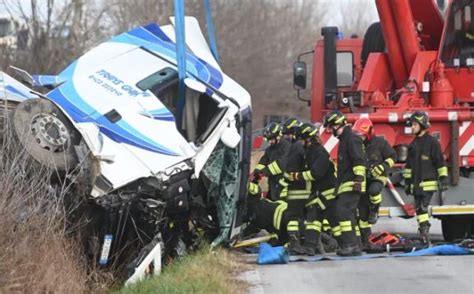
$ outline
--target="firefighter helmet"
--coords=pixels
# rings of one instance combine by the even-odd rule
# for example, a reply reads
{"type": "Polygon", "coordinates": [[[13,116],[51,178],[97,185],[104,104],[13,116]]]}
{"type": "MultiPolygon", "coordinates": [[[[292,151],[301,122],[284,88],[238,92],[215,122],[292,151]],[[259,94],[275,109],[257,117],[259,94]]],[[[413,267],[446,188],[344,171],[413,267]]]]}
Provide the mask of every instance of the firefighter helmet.
{"type": "Polygon", "coordinates": [[[342,126],[346,124],[346,118],[344,114],[338,110],[334,110],[330,112],[324,117],[324,120],[323,125],[326,129],[328,127],[335,126],[337,125],[342,126]]]}
{"type": "Polygon", "coordinates": [[[369,118],[363,118],[358,119],[352,128],[352,129],[355,133],[359,135],[364,136],[369,140],[371,140],[374,135],[374,130],[372,122],[369,118]]]}
{"type": "Polygon", "coordinates": [[[413,122],[417,122],[420,126],[422,130],[424,130],[430,127],[429,118],[427,113],[422,111],[415,111],[407,120],[407,125],[411,127],[413,122]]]}
{"type": "Polygon", "coordinates": [[[281,126],[279,123],[271,122],[266,125],[263,135],[267,140],[270,140],[279,137],[281,134],[282,127],[281,126]]]}
{"type": "Polygon", "coordinates": [[[305,140],[303,139],[315,138],[319,136],[320,123],[315,124],[309,123],[303,123],[300,127],[297,134],[297,138],[305,140]]]}
{"type": "Polygon", "coordinates": [[[295,118],[288,118],[282,125],[282,133],[285,134],[295,134],[298,130],[298,129],[302,124],[303,123],[299,120],[295,118]]]}

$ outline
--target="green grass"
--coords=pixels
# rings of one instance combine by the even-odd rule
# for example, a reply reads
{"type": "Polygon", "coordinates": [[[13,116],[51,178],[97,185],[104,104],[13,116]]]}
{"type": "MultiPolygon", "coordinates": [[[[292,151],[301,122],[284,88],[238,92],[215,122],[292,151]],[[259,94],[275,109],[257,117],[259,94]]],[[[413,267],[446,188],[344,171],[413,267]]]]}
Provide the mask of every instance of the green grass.
{"type": "Polygon", "coordinates": [[[208,246],[191,255],[176,261],[165,267],[160,275],[156,277],[147,279],[131,286],[123,289],[119,292],[124,294],[139,293],[244,293],[248,286],[237,278],[238,274],[244,270],[247,266],[238,259],[238,257],[223,249],[218,249],[211,251],[208,246]]]}

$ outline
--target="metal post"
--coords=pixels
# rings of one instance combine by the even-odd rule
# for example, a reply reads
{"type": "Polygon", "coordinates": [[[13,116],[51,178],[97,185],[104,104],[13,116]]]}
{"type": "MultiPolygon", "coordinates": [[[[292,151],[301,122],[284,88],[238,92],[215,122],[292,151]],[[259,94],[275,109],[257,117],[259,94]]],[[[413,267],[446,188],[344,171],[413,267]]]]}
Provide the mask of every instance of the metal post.
{"type": "Polygon", "coordinates": [[[174,4],[175,12],[175,25],[176,47],[177,51],[176,53],[176,57],[178,68],[179,83],[178,88],[178,97],[177,106],[176,121],[178,129],[181,130],[182,124],[182,120],[185,103],[185,87],[184,80],[186,77],[186,66],[185,35],[184,14],[185,16],[184,0],[175,0],[174,4]]]}

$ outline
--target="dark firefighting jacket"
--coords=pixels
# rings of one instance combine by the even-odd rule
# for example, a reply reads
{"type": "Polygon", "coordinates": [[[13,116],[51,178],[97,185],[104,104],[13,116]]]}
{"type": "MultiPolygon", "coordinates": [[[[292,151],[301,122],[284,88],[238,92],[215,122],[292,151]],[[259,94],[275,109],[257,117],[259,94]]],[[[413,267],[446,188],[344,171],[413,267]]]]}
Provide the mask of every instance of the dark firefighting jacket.
{"type": "Polygon", "coordinates": [[[290,153],[291,144],[287,139],[282,138],[277,144],[271,145],[266,149],[264,154],[255,168],[260,171],[267,177],[268,177],[269,197],[272,200],[278,200],[280,196],[281,188],[280,181],[283,177],[283,173],[286,169],[288,157],[289,151],[290,153]]]}
{"type": "Polygon", "coordinates": [[[248,194],[247,203],[248,213],[251,224],[260,229],[264,229],[271,233],[276,233],[280,231],[280,229],[286,229],[281,225],[286,226],[285,211],[287,210],[288,204],[282,200],[276,201],[272,201],[261,197],[261,194],[257,184],[250,183],[248,194]]]}
{"type": "Polygon", "coordinates": [[[306,147],[306,168],[302,175],[303,179],[306,181],[312,182],[311,193],[313,200],[308,204],[311,205],[313,201],[318,201],[315,196],[325,198],[322,202],[317,203],[323,210],[326,208],[324,203],[335,198],[335,190],[336,180],[334,164],[330,159],[330,155],[322,145],[318,143],[313,143],[306,147]]]}
{"type": "Polygon", "coordinates": [[[387,176],[388,170],[394,166],[396,157],[396,152],[384,138],[380,137],[374,137],[366,143],[366,152],[368,160],[368,165],[369,169],[367,174],[369,179],[373,179],[381,181],[385,185],[387,181],[387,176]],[[382,175],[376,177],[372,177],[370,169],[381,164],[385,167],[382,175]]]}
{"type": "Polygon", "coordinates": [[[447,176],[448,172],[445,160],[438,140],[426,132],[424,135],[416,137],[409,146],[407,160],[404,172],[404,177],[407,183],[410,187],[411,192],[416,195],[422,191],[429,192],[438,190],[438,179],[443,176],[447,176]]]}
{"type": "MultiPolygon", "coordinates": [[[[303,180],[295,181],[288,181],[284,178],[280,180],[280,185],[282,186],[282,190],[280,194],[280,197],[285,200],[289,200],[308,199],[311,193],[311,183],[303,180]]],[[[304,170],[305,166],[305,149],[303,145],[300,141],[291,143],[290,150],[288,154],[285,172],[288,173],[293,173],[297,172],[300,173],[304,170]]]]}
{"type": "Polygon", "coordinates": [[[336,191],[336,195],[347,192],[353,191],[354,180],[362,183],[362,192],[365,192],[366,188],[366,181],[367,159],[365,151],[365,147],[361,138],[352,132],[350,126],[345,126],[342,133],[339,138],[337,169],[336,191]]]}

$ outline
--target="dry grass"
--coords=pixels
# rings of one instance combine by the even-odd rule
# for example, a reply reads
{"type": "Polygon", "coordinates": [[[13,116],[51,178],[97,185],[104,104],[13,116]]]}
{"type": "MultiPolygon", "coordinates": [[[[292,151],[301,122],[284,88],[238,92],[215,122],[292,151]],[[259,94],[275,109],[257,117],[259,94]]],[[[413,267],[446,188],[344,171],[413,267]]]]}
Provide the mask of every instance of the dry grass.
{"type": "Polygon", "coordinates": [[[243,271],[247,270],[251,267],[244,263],[241,258],[235,254],[224,249],[219,249],[211,250],[206,246],[195,253],[180,260],[177,260],[165,268],[160,276],[145,280],[122,290],[121,293],[245,293],[249,285],[242,281],[238,277],[243,271]]]}
{"type": "Polygon", "coordinates": [[[67,293],[77,293],[88,292],[92,289],[104,289],[105,284],[97,279],[97,272],[88,270],[82,253],[74,239],[67,237],[64,200],[70,187],[65,184],[53,188],[50,184],[54,171],[40,169],[13,140],[4,140],[0,147],[0,234],[0,262],[0,293],[67,293]]]}
{"type": "MultiPolygon", "coordinates": [[[[40,168],[17,143],[8,136],[8,140],[0,142],[0,293],[77,293],[106,292],[112,284],[114,276],[110,273],[91,267],[87,261],[81,247],[71,232],[68,216],[75,207],[66,204],[79,197],[72,192],[70,183],[62,183],[55,180],[56,185],[50,185],[57,172],[40,168]]],[[[236,277],[249,266],[233,254],[223,249],[210,250],[208,246],[199,251],[183,259],[174,261],[171,265],[166,267],[161,275],[155,279],[148,280],[133,287],[123,290],[124,293],[181,293],[185,292],[210,293],[244,293],[248,286],[236,277]]]]}

